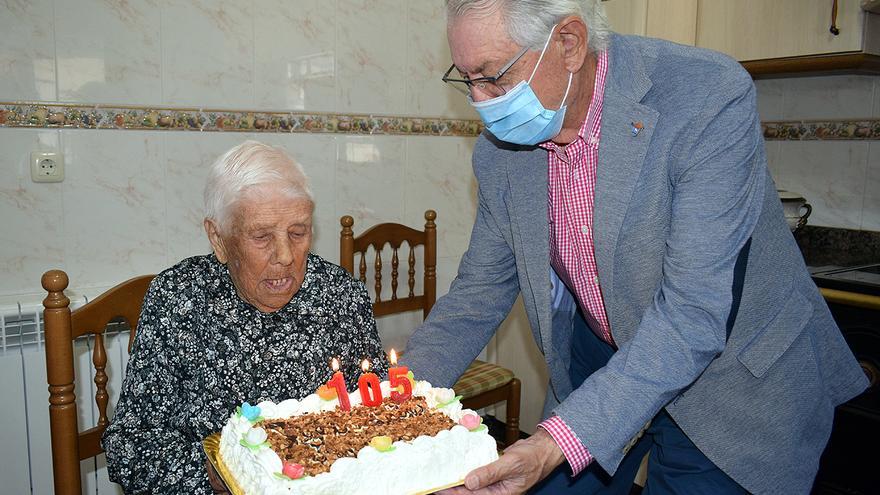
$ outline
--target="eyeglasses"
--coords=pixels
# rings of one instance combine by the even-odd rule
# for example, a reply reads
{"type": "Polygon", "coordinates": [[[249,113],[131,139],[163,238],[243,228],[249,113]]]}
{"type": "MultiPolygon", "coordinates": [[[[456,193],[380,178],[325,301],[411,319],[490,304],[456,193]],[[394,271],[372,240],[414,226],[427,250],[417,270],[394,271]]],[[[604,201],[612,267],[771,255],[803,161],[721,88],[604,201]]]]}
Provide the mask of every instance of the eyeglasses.
{"type": "Polygon", "coordinates": [[[459,91],[470,97],[472,89],[475,85],[482,92],[493,98],[504,95],[507,91],[497,82],[530,48],[524,47],[506,64],[501,68],[495,76],[482,77],[473,79],[465,78],[454,78],[448,76],[456,69],[453,63],[443,76],[442,81],[450,84],[459,91]]]}

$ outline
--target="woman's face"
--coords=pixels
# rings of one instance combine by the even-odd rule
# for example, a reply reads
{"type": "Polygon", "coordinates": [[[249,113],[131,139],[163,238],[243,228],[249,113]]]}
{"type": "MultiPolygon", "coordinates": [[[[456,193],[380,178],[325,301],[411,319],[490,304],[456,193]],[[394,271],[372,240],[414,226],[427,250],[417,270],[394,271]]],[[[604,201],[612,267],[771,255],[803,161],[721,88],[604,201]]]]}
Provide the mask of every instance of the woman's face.
{"type": "Polygon", "coordinates": [[[292,199],[277,189],[268,186],[249,189],[232,209],[229,232],[221,232],[212,220],[205,220],[205,227],[218,260],[227,265],[239,296],[259,310],[267,313],[277,311],[287,304],[302,285],[306,269],[306,262],[312,238],[312,222],[313,204],[306,198],[292,199]]]}

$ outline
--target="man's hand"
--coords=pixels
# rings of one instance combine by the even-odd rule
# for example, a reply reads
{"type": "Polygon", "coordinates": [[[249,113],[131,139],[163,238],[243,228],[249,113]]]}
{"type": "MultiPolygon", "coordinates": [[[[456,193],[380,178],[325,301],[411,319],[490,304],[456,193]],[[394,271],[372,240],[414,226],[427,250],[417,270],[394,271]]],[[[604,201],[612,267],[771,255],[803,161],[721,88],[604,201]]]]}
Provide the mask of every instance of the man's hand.
{"type": "Polygon", "coordinates": [[[550,435],[542,428],[538,428],[535,434],[528,439],[519,441],[505,450],[503,454],[497,461],[472,471],[465,477],[465,486],[452,488],[439,493],[445,495],[462,495],[467,494],[490,495],[502,495],[523,493],[545,477],[565,460],[563,453],[550,435]]]}

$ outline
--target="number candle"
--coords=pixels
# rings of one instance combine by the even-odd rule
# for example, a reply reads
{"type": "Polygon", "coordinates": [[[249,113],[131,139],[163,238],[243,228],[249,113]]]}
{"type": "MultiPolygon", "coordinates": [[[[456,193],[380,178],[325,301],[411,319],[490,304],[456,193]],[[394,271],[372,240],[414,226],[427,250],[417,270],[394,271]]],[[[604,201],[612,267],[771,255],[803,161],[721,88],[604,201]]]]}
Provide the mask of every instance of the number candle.
{"type": "Polygon", "coordinates": [[[343,411],[350,411],[351,407],[349,398],[343,374],[339,369],[339,361],[333,357],[331,365],[334,371],[332,378],[327,382],[327,386],[335,389],[336,391],[339,402],[340,409],[343,411]]]}
{"type": "Polygon", "coordinates": [[[370,366],[369,361],[364,359],[362,363],[362,368],[363,372],[358,381],[358,385],[363,405],[373,407],[381,405],[383,399],[381,393],[379,380],[377,375],[368,371],[370,366]]]}
{"type": "Polygon", "coordinates": [[[397,355],[393,348],[390,352],[389,359],[392,366],[389,370],[389,381],[392,388],[391,397],[395,402],[401,403],[412,397],[412,384],[407,375],[409,369],[405,366],[396,366],[397,362],[397,355]],[[397,390],[402,388],[401,393],[397,390]]]}

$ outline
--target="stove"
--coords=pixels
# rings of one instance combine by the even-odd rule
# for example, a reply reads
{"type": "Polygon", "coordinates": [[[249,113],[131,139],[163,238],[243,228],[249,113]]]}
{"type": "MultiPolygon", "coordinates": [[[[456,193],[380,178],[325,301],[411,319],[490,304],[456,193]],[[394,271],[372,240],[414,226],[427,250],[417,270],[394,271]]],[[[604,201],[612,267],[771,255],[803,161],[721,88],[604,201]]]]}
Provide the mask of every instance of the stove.
{"type": "MultiPolygon", "coordinates": [[[[856,494],[875,493],[880,483],[880,472],[876,469],[877,450],[880,445],[880,308],[863,307],[837,302],[828,305],[841,332],[870,382],[869,388],[863,393],[837,408],[831,437],[820,462],[820,467],[813,494],[837,493],[856,494]]],[[[810,270],[815,283],[820,287],[876,296],[880,296],[880,263],[851,267],[830,266],[814,267],[810,270]]]]}
{"type": "Polygon", "coordinates": [[[819,287],[827,288],[880,296],[880,263],[853,267],[827,266],[810,268],[813,279],[819,287]]]}

